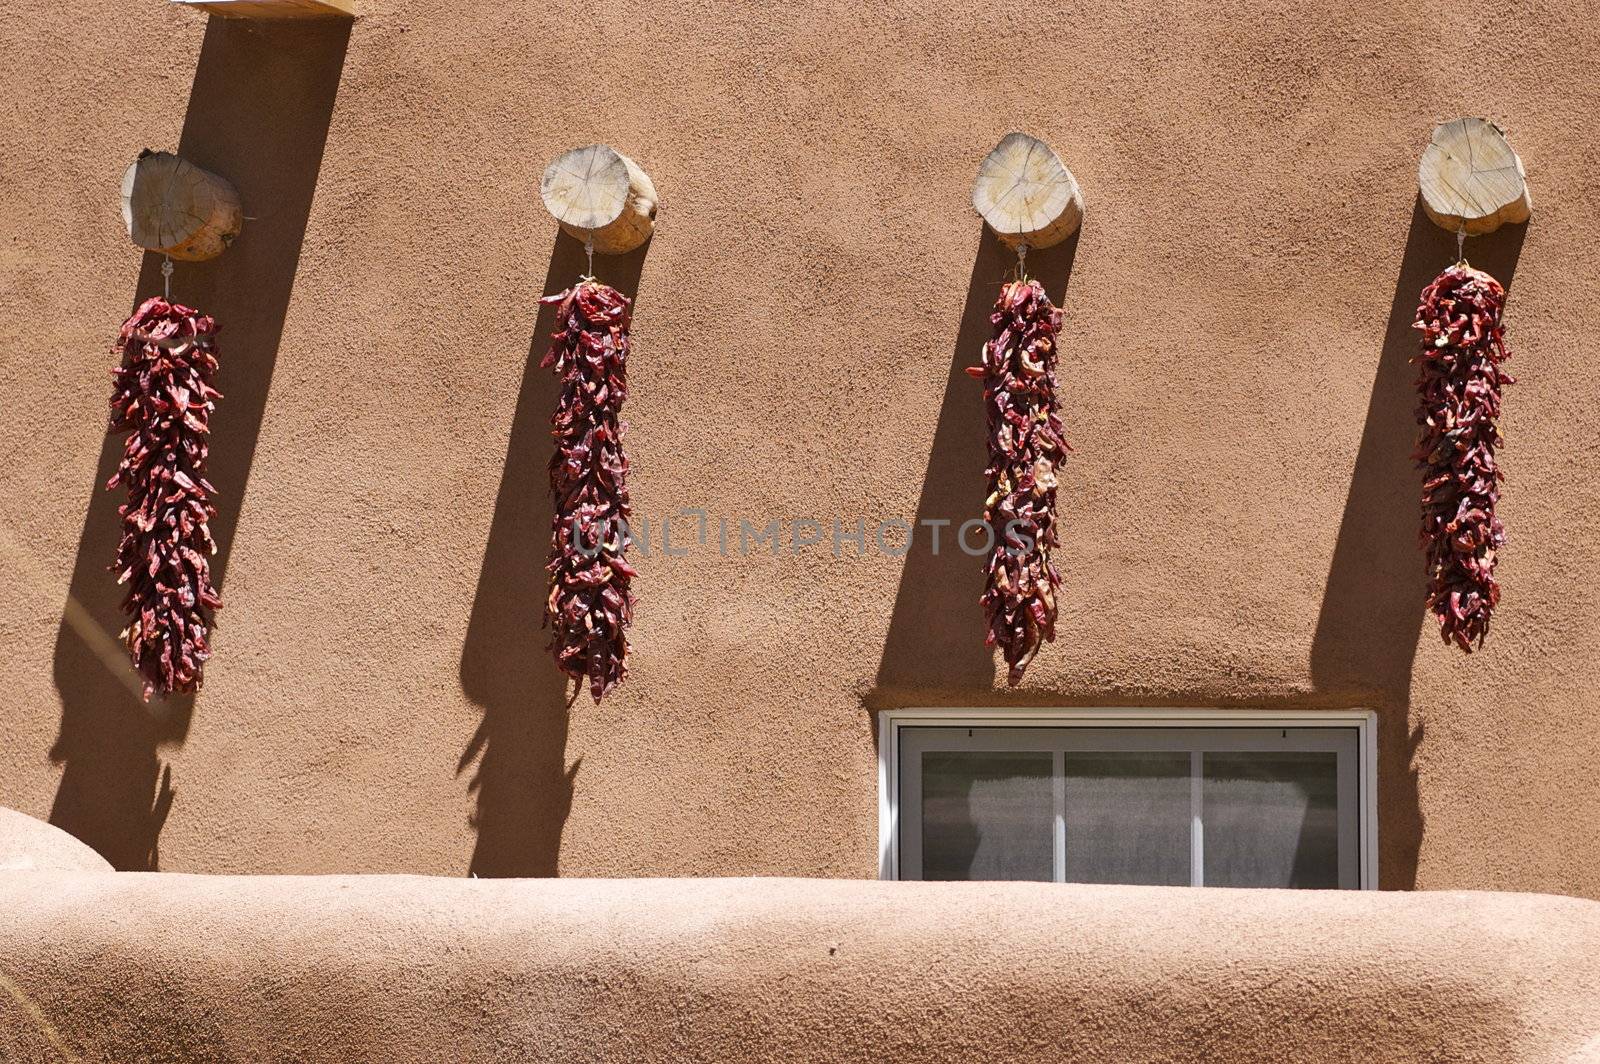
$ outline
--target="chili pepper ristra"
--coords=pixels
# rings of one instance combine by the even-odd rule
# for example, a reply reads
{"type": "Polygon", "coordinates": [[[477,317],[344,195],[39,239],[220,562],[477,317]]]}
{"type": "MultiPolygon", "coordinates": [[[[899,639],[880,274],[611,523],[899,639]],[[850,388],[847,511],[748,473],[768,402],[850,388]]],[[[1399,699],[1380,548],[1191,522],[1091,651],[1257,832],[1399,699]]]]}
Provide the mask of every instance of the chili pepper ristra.
{"type": "Polygon", "coordinates": [[[1417,367],[1419,441],[1414,457],[1423,469],[1421,545],[1426,555],[1428,582],[1426,606],[1436,616],[1443,640],[1468,652],[1483,645],[1501,591],[1494,574],[1506,533],[1496,511],[1503,476],[1495,456],[1501,441],[1498,425],[1503,387],[1515,381],[1500,368],[1508,357],[1501,322],[1506,292],[1494,278],[1462,261],[1444,270],[1423,292],[1413,326],[1422,333],[1420,350],[1413,360],[1417,367]]]}
{"type": "Polygon", "coordinates": [[[553,630],[550,649],[561,672],[587,685],[596,704],[626,677],[627,635],[635,599],[629,587],[636,572],[624,557],[631,542],[626,525],[631,513],[620,411],[626,396],[626,364],[630,347],[631,301],[613,288],[586,276],[574,287],[541,300],[556,305],[556,329],[540,368],[552,368],[560,378],[560,397],[551,423],[555,446],[549,469],[552,498],[552,544],[547,568],[551,578],[544,623],[553,630]]]}
{"type": "Polygon", "coordinates": [[[992,314],[993,336],[983,347],[982,364],[966,371],[983,381],[989,446],[988,489],[983,515],[994,538],[987,565],[987,584],[980,601],[987,620],[986,645],[1000,648],[1008,668],[1008,685],[1017,685],[1043,642],[1054,641],[1060,576],[1050,557],[1058,542],[1055,521],[1057,473],[1070,449],[1062,435],[1056,379],[1057,345],[1061,316],[1038,281],[1021,278],[1005,284],[992,314]]]}
{"type": "Polygon", "coordinates": [[[115,371],[109,430],[128,433],[120,463],[106,489],[125,488],[128,501],[120,507],[122,534],[113,568],[119,583],[129,586],[123,607],[130,620],[120,635],[144,684],[144,695],[198,692],[202,685],[204,664],[209,659],[213,612],[223,605],[211,579],[210,559],[216,550],[209,528],[215,490],[206,478],[210,414],[221,395],[213,385],[217,369],[216,322],[192,309],[155,296],[144,302],[122,326],[117,346],[123,362],[115,371]]]}

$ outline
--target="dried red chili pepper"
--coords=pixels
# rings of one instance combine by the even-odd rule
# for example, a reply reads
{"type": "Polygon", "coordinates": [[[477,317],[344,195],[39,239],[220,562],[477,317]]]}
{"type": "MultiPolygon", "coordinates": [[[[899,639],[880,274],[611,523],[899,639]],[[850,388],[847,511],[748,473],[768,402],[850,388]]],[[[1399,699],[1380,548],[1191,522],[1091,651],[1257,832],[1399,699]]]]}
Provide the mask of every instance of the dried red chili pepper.
{"type": "Polygon", "coordinates": [[[1421,351],[1411,360],[1419,366],[1417,421],[1421,428],[1415,458],[1423,469],[1421,545],[1426,553],[1429,580],[1426,605],[1437,617],[1443,640],[1468,652],[1483,645],[1501,591],[1493,575],[1506,534],[1495,512],[1502,475],[1494,456],[1501,439],[1495,420],[1500,412],[1502,387],[1515,381],[1499,367],[1508,357],[1500,323],[1506,294],[1497,280],[1462,263],[1447,268],[1423,291],[1413,327],[1422,332],[1421,351]]]}
{"type": "Polygon", "coordinates": [[[561,672],[588,685],[596,704],[626,677],[627,633],[635,600],[629,588],[636,571],[624,558],[631,541],[626,524],[631,512],[626,480],[628,462],[621,445],[626,426],[618,419],[626,394],[626,363],[630,345],[631,301],[614,289],[587,278],[572,288],[541,300],[556,305],[556,328],[541,366],[555,369],[562,388],[551,426],[556,448],[549,467],[553,504],[550,585],[544,623],[553,629],[550,649],[561,672]]]}
{"type": "Polygon", "coordinates": [[[987,586],[980,600],[988,619],[987,646],[1000,647],[1008,667],[1008,684],[1016,686],[1043,642],[1055,640],[1056,593],[1062,581],[1049,553],[1058,543],[1055,521],[1057,473],[1071,447],[1064,441],[1057,396],[1057,337],[1062,316],[1037,281],[1019,280],[1005,284],[992,316],[993,338],[984,346],[981,365],[966,372],[984,381],[990,458],[987,470],[989,492],[983,514],[995,538],[988,562],[987,586]]]}
{"type": "Polygon", "coordinates": [[[211,499],[216,491],[206,478],[210,414],[221,395],[212,385],[217,370],[215,321],[192,309],[154,296],[123,324],[117,346],[123,362],[113,373],[109,430],[129,432],[118,469],[106,485],[108,490],[124,485],[129,501],[119,507],[124,529],[112,569],[129,588],[122,607],[132,620],[120,634],[143,681],[145,700],[153,693],[192,693],[201,689],[214,611],[222,605],[211,579],[209,559],[216,549],[207,524],[216,511],[211,499]]]}

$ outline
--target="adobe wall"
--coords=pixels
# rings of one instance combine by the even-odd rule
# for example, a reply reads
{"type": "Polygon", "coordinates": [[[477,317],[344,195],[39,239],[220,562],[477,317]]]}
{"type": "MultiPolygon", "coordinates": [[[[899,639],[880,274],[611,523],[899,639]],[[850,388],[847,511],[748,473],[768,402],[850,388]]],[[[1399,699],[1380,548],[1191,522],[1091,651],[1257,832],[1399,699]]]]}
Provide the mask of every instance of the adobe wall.
{"type": "Polygon", "coordinates": [[[1600,903],[1566,898],[1478,893],[1422,895],[995,884],[898,884],[777,880],[477,881],[385,876],[300,878],[0,873],[0,946],[7,994],[0,997],[0,1057],[21,1064],[37,1061],[163,1059],[281,1061],[597,1060],[1036,1061],[1416,1062],[1590,1064],[1600,1059],[1600,903]]]}
{"type": "Polygon", "coordinates": [[[1597,210],[1597,4],[1295,3],[955,3],[623,6],[373,0],[353,30],[214,24],[151,0],[17,1],[0,24],[0,300],[7,417],[0,419],[0,801],[71,830],[121,867],[195,872],[869,876],[876,870],[875,709],[922,705],[1372,706],[1381,712],[1382,882],[1389,887],[1528,889],[1600,897],[1600,736],[1593,693],[1600,679],[1600,455],[1594,432],[1597,210]],[[1012,127],[1045,137],[1077,173],[1088,205],[1080,239],[1030,262],[1064,306],[1063,409],[1075,455],[1064,480],[1061,632],[1016,693],[1005,693],[981,644],[980,567],[959,552],[717,551],[641,558],[631,679],[606,706],[566,705],[540,630],[551,377],[535,365],[550,323],[536,301],[578,275],[582,252],[540,210],[537,175],[559,149],[603,138],[639,160],[662,190],[661,225],[648,250],[599,269],[638,299],[628,415],[636,510],[657,522],[689,507],[731,520],[966,520],[982,502],[979,388],[968,377],[1007,258],[981,232],[967,200],[977,160],[1012,127]],[[236,182],[251,220],[224,258],[176,270],[174,293],[222,322],[222,401],[213,424],[224,608],[204,694],[191,705],[141,708],[115,651],[113,444],[103,436],[111,340],[130,309],[161,282],[123,236],[115,196],[121,170],[143,146],[174,148],[236,182]],[[1421,610],[1408,325],[1418,291],[1455,250],[1414,208],[1416,160],[1433,122],[1479,111],[1503,121],[1529,168],[1535,219],[1469,246],[1470,258],[1508,283],[1514,386],[1505,412],[1504,597],[1487,650],[1468,659],[1440,644],[1421,610]]]}

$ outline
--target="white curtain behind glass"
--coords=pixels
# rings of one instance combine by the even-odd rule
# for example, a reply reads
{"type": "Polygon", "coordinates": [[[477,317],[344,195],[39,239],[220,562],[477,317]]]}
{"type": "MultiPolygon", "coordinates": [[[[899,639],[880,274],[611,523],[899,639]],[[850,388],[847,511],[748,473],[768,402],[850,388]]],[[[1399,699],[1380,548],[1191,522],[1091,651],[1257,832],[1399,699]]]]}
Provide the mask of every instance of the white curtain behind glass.
{"type": "Polygon", "coordinates": [[[923,825],[923,878],[930,880],[1051,880],[1053,876],[1053,829],[1052,756],[1048,753],[951,752],[922,755],[923,825]]]}

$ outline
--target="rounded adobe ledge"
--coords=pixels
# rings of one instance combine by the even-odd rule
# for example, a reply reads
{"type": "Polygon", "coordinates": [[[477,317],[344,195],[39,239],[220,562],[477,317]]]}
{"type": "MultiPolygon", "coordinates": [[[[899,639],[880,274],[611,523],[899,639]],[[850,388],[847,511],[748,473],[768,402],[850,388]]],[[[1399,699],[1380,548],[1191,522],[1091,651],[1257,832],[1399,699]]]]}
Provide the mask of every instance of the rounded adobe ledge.
{"type": "Polygon", "coordinates": [[[30,870],[74,872],[111,872],[114,867],[92,848],[61,829],[23,813],[0,807],[0,872],[30,870]]]}
{"type": "Polygon", "coordinates": [[[224,877],[129,873],[112,876],[44,873],[0,878],[0,953],[15,993],[35,1010],[0,1009],[0,1060],[53,1060],[57,1043],[89,1059],[141,1059],[156,1049],[200,1060],[225,1045],[230,1059],[310,1061],[571,1060],[1042,1061],[1326,1062],[1331,1060],[1577,1062],[1600,1029],[1600,903],[1535,894],[1346,892],[795,880],[457,880],[408,876],[224,877]]]}

